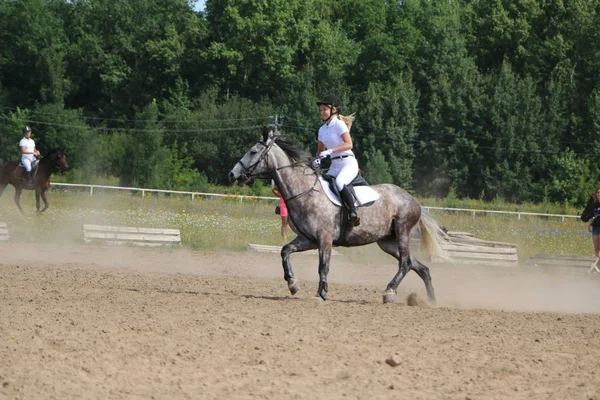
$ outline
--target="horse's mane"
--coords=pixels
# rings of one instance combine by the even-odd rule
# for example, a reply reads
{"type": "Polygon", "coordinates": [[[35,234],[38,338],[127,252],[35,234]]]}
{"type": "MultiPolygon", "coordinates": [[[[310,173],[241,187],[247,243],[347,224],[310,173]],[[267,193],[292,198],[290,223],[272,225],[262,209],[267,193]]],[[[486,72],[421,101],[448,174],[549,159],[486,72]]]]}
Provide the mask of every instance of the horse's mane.
{"type": "Polygon", "coordinates": [[[309,153],[294,146],[288,138],[284,136],[277,136],[274,140],[277,145],[282,149],[291,160],[299,162],[308,162],[311,157],[309,153]]]}
{"type": "Polygon", "coordinates": [[[60,148],[56,148],[52,149],[48,152],[40,159],[40,163],[46,163],[55,162],[57,158],[56,156],[60,154],[63,150],[60,148]]]}

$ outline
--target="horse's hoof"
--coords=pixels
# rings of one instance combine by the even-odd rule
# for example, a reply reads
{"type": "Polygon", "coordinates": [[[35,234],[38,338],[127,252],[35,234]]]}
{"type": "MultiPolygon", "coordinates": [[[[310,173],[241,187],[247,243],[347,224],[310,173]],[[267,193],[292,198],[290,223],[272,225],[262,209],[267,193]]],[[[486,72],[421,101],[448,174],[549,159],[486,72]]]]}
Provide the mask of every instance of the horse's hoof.
{"type": "Polygon", "coordinates": [[[288,281],[288,287],[291,294],[291,295],[295,295],[299,290],[300,288],[297,279],[290,279],[292,280],[288,281]]]}
{"type": "Polygon", "coordinates": [[[319,303],[323,303],[325,301],[322,297],[317,294],[315,294],[311,299],[312,302],[319,303]]]}
{"type": "Polygon", "coordinates": [[[328,300],[327,299],[327,291],[323,290],[321,290],[317,292],[315,296],[319,297],[320,298],[324,301],[328,300]]]}
{"type": "Polygon", "coordinates": [[[384,304],[394,302],[395,296],[396,293],[393,290],[389,289],[385,291],[383,297],[383,302],[384,304]]]}

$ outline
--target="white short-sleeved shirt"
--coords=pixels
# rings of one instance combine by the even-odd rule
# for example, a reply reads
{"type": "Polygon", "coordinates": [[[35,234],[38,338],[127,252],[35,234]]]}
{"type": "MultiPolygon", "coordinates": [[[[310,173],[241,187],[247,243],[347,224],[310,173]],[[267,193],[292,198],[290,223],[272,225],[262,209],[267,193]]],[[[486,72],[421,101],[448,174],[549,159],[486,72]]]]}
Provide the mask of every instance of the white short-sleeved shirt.
{"type": "MultiPolygon", "coordinates": [[[[32,153],[35,149],[35,143],[33,139],[23,137],[19,143],[19,148],[24,147],[25,147],[25,151],[28,153],[32,153]]],[[[29,155],[34,155],[32,154],[26,154],[29,155]]]]}
{"type": "MultiPolygon", "coordinates": [[[[318,140],[324,144],[328,150],[339,146],[343,144],[344,142],[341,135],[349,131],[348,127],[343,121],[338,118],[333,118],[329,124],[323,124],[320,128],[318,134],[318,140]]],[[[354,155],[350,149],[346,151],[331,154],[331,158],[343,155],[354,155]]]]}

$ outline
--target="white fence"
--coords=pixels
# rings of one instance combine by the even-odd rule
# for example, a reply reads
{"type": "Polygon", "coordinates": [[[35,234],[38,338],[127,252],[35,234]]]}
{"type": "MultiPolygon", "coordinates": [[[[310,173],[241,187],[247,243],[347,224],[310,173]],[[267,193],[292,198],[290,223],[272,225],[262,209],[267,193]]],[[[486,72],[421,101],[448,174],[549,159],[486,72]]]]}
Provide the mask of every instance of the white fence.
{"type": "MultiPolygon", "coordinates": [[[[147,193],[163,193],[189,195],[193,201],[197,196],[204,197],[211,197],[234,198],[242,201],[246,198],[250,199],[279,200],[275,197],[251,196],[224,194],[208,193],[185,191],[181,191],[154,189],[148,189],[128,187],[82,184],[56,183],[52,183],[52,186],[74,187],[83,188],[89,188],[89,192],[90,196],[94,194],[94,189],[104,189],[124,191],[140,191],[143,197],[147,193]]],[[[457,208],[450,208],[423,206],[428,210],[438,210],[460,212],[466,212],[471,213],[474,218],[477,213],[484,214],[503,214],[516,215],[519,220],[522,216],[531,216],[559,218],[563,221],[567,218],[579,218],[579,215],[567,215],[542,213],[501,211],[457,208]]]]}

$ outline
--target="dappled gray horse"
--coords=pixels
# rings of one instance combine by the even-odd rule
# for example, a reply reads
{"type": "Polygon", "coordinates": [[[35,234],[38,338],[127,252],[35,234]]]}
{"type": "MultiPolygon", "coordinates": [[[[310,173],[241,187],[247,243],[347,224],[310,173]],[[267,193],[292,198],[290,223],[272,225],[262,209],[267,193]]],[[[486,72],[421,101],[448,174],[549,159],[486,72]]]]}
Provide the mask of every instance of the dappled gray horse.
{"type": "Polygon", "coordinates": [[[409,241],[414,231],[420,226],[422,243],[431,256],[441,259],[447,258],[441,245],[445,234],[433,218],[423,211],[419,203],[407,192],[395,185],[385,184],[371,186],[381,197],[371,205],[359,208],[361,224],[350,228],[341,216],[341,208],[332,203],[323,192],[318,173],[309,165],[309,155],[291,145],[285,138],[278,136],[271,130],[264,128],[262,140],[255,144],[236,164],[229,174],[230,181],[244,184],[255,178],[272,178],[283,196],[288,208],[290,225],[298,236],[282,248],[281,254],[285,280],[292,295],[299,290],[298,280],[294,276],[289,258],[292,253],[319,248],[319,284],[316,297],[327,299],[328,284],[327,280],[332,246],[359,246],[376,242],[382,250],[396,258],[399,263],[399,270],[388,284],[383,296],[384,303],[392,301],[401,281],[412,268],[424,281],[429,299],[434,302],[435,296],[428,267],[410,256],[409,241]]]}

